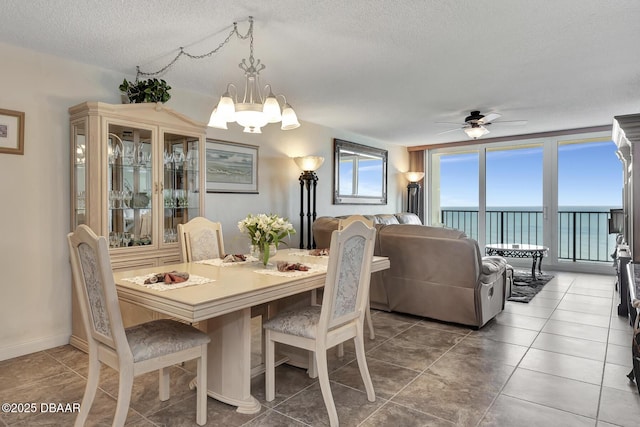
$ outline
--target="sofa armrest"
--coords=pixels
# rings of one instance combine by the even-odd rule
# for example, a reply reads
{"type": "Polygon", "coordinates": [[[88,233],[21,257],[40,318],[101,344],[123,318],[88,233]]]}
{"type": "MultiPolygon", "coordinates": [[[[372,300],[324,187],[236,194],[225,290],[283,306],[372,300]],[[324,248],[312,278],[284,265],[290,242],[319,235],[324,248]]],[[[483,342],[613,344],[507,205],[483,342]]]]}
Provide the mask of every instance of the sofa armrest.
{"type": "Polygon", "coordinates": [[[495,282],[498,278],[504,274],[507,264],[506,259],[500,256],[486,256],[482,258],[482,268],[480,276],[480,282],[487,284],[495,282]]]}

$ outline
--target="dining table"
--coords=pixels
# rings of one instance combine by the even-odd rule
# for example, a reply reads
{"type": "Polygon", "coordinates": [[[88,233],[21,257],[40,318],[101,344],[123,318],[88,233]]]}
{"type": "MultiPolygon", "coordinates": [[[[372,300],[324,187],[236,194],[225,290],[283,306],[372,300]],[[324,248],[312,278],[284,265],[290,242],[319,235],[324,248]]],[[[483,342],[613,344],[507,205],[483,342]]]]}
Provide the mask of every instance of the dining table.
{"type": "MultiPolygon", "coordinates": [[[[285,249],[278,250],[267,266],[249,257],[245,261],[224,263],[219,259],[172,264],[113,272],[119,300],[131,304],[158,312],[171,318],[190,323],[197,323],[211,338],[207,358],[207,387],[209,396],[230,405],[236,406],[238,412],[248,414],[260,412],[261,404],[251,395],[251,309],[256,306],[269,303],[319,288],[324,286],[328,256],[314,256],[310,250],[285,249]],[[169,285],[142,283],[147,278],[172,271],[189,273],[188,282],[169,285]],[[307,267],[308,271],[292,270],[278,271],[277,266],[278,262],[307,267]]],[[[388,269],[391,263],[387,257],[373,256],[371,273],[388,269]]]]}

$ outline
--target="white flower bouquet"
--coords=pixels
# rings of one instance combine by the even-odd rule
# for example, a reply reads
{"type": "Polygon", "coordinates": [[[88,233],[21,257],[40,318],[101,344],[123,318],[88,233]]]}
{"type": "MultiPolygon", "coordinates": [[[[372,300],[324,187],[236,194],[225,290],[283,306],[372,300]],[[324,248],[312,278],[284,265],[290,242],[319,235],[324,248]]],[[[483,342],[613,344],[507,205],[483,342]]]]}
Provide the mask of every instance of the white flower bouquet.
{"type": "Polygon", "coordinates": [[[241,232],[248,235],[252,245],[256,246],[261,253],[262,261],[266,265],[270,255],[270,245],[277,247],[281,240],[292,235],[296,232],[291,223],[286,219],[274,214],[261,214],[255,215],[249,214],[246,218],[238,222],[238,227],[241,232]]]}

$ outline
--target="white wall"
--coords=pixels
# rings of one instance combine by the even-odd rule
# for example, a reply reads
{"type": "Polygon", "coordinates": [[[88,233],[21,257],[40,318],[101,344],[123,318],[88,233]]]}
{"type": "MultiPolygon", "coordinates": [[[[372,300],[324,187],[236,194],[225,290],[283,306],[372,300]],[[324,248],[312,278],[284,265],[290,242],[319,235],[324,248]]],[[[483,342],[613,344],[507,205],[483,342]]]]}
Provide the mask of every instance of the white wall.
{"type": "MultiPolygon", "coordinates": [[[[70,231],[69,183],[70,179],[68,107],[86,101],[121,102],[117,87],[124,77],[121,73],[82,64],[1,43],[2,72],[0,82],[0,108],[25,112],[25,147],[23,156],[0,154],[0,298],[0,360],[68,343],[71,330],[71,281],[65,235],[70,231]]],[[[259,195],[229,194],[208,194],[206,200],[207,217],[223,222],[226,246],[235,251],[245,250],[247,242],[237,231],[236,223],[248,213],[275,213],[290,217],[297,229],[299,220],[299,171],[290,157],[313,154],[326,157],[325,163],[319,171],[318,215],[333,215],[353,213],[397,212],[402,210],[405,182],[401,175],[408,168],[408,156],[404,148],[388,146],[383,142],[304,122],[297,130],[283,132],[273,123],[260,135],[246,135],[233,125],[230,131],[210,129],[208,137],[259,145],[259,195]],[[388,204],[384,206],[335,206],[331,204],[332,138],[340,138],[389,150],[388,204]]],[[[206,121],[215,101],[212,97],[178,90],[174,88],[168,106],[197,120],[206,121]]],[[[296,106],[299,115],[304,116],[304,105],[296,106]]],[[[298,247],[297,235],[291,245],[298,247]]]]}
{"type": "MultiPolygon", "coordinates": [[[[222,222],[226,248],[235,251],[246,251],[250,241],[237,230],[237,222],[245,217],[247,213],[275,213],[289,218],[299,234],[300,226],[300,186],[298,178],[302,173],[291,158],[306,155],[318,155],[325,158],[325,162],[316,173],[319,179],[317,189],[317,216],[357,213],[395,213],[403,210],[406,185],[402,173],[408,169],[408,156],[405,148],[384,146],[381,142],[309,123],[303,123],[300,128],[284,132],[275,124],[270,125],[257,135],[245,135],[239,126],[230,123],[228,131],[209,128],[208,133],[209,138],[231,141],[239,141],[259,146],[259,194],[207,194],[206,203],[206,217],[222,222]],[[332,205],[332,190],[333,168],[332,162],[333,138],[343,139],[389,150],[388,180],[389,186],[388,205],[332,205]]],[[[291,247],[298,247],[300,235],[296,233],[291,240],[291,247]]]]}

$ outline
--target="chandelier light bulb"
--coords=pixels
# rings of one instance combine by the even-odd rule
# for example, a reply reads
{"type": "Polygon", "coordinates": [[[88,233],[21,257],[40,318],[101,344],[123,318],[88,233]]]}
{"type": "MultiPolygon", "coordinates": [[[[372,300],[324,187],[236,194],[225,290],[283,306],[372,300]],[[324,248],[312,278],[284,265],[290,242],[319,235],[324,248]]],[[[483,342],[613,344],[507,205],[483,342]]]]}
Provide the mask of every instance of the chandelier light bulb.
{"type": "Polygon", "coordinates": [[[235,118],[236,109],[233,100],[230,95],[229,92],[225,92],[222,96],[216,108],[220,118],[226,122],[232,122],[236,121],[235,118]]]}
{"type": "Polygon", "coordinates": [[[282,121],[282,116],[279,103],[273,93],[270,93],[265,100],[263,109],[263,113],[267,116],[268,123],[276,123],[282,121]]]}
{"type": "Polygon", "coordinates": [[[281,130],[289,130],[297,128],[301,125],[298,121],[297,116],[291,106],[287,103],[284,107],[282,114],[282,123],[281,130]]]}
{"type": "Polygon", "coordinates": [[[215,107],[211,115],[208,125],[208,126],[220,129],[228,129],[227,127],[227,123],[218,112],[217,107],[215,107]]]}

